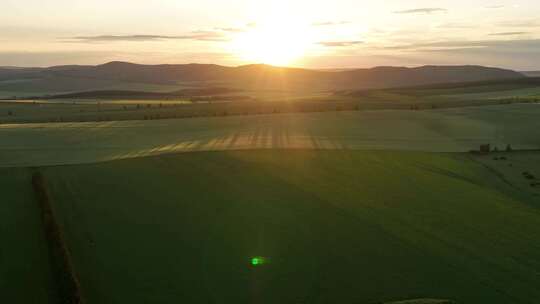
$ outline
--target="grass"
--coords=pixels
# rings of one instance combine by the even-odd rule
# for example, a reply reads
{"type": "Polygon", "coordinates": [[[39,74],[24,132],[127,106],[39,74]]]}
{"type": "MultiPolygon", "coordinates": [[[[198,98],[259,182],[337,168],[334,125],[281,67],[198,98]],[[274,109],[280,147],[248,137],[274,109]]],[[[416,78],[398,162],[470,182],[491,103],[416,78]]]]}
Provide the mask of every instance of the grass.
{"type": "Polygon", "coordinates": [[[2,206],[0,210],[0,238],[2,242],[0,249],[0,296],[3,303],[19,303],[23,304],[46,303],[57,303],[58,298],[55,291],[44,232],[41,226],[40,212],[37,204],[34,199],[31,183],[31,173],[29,169],[0,169],[0,188],[2,192],[2,206]]]}
{"type": "MultiPolygon", "coordinates": [[[[461,303],[532,303],[540,297],[540,210],[535,192],[512,187],[501,178],[497,167],[486,167],[485,158],[471,158],[463,154],[434,154],[414,152],[298,151],[203,152],[126,160],[89,165],[51,167],[43,169],[60,223],[64,228],[87,303],[168,303],[176,301],[187,303],[375,303],[417,299],[449,299],[461,303]],[[252,266],[254,258],[265,263],[252,266]]],[[[530,171],[540,173],[540,162],[528,162],[530,171]]],[[[522,156],[517,153],[510,157],[514,163],[522,156]]]]}
{"type": "Polygon", "coordinates": [[[252,149],[304,149],[407,150],[441,152],[461,152],[479,148],[480,144],[490,143],[502,148],[511,143],[516,149],[540,149],[540,140],[536,132],[526,132],[522,130],[539,130],[540,105],[532,104],[422,111],[371,111],[300,114],[288,114],[140,121],[105,122],[97,123],[72,123],[0,125],[0,166],[34,166],[85,163],[177,152],[252,149]]]}

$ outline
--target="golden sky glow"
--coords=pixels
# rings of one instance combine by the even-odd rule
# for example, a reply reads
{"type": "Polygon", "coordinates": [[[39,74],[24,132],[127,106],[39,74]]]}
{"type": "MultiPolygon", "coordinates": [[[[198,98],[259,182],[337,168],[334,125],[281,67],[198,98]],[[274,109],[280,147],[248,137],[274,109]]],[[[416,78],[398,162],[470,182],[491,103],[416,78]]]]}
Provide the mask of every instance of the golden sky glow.
{"type": "Polygon", "coordinates": [[[53,0],[3,0],[0,12],[0,65],[41,66],[64,64],[97,64],[113,60],[120,60],[144,63],[187,63],[194,62],[233,65],[261,63],[319,68],[368,67],[380,65],[477,64],[522,69],[540,69],[540,2],[528,0],[455,0],[427,1],[421,0],[397,1],[334,0],[330,1],[284,0],[202,0],[194,1],[172,0],[117,0],[113,1],[53,0]]]}
{"type": "Polygon", "coordinates": [[[308,22],[291,14],[286,11],[280,11],[267,14],[259,19],[257,23],[252,24],[242,31],[232,36],[229,46],[232,54],[240,60],[248,62],[258,62],[275,65],[286,65],[293,64],[298,60],[307,55],[314,46],[316,42],[316,36],[308,22]]]}

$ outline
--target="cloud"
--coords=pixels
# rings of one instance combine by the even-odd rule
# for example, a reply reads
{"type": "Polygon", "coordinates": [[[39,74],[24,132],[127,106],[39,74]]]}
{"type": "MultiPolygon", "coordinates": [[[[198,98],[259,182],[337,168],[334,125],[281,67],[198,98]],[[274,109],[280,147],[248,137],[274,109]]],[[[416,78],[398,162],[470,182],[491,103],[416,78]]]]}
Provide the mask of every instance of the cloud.
{"type": "Polygon", "coordinates": [[[437,28],[448,29],[465,29],[474,28],[476,27],[470,24],[460,23],[444,23],[438,25],[437,28]]]}
{"type": "Polygon", "coordinates": [[[315,26],[335,26],[348,24],[352,23],[349,21],[326,21],[322,22],[316,22],[311,25],[315,26]]]}
{"type": "Polygon", "coordinates": [[[217,31],[219,31],[233,33],[241,33],[246,31],[247,30],[243,28],[227,27],[218,27],[214,29],[217,31]]]}
{"type": "Polygon", "coordinates": [[[71,37],[70,40],[74,42],[97,42],[120,41],[153,41],[158,40],[175,39],[171,36],[155,35],[125,35],[121,36],[117,35],[100,35],[98,36],[83,36],[71,37]]]}
{"type": "Polygon", "coordinates": [[[498,26],[507,27],[519,28],[532,27],[540,27],[540,21],[536,20],[516,20],[514,21],[509,21],[501,22],[497,24],[498,26]]]}
{"type": "Polygon", "coordinates": [[[514,40],[495,40],[455,41],[446,41],[426,43],[420,43],[404,45],[399,45],[382,47],[382,49],[392,50],[429,51],[453,51],[459,49],[477,49],[486,50],[494,52],[500,52],[502,51],[516,53],[535,53],[540,54],[540,39],[516,39],[514,40]]]}
{"type": "Polygon", "coordinates": [[[496,33],[488,34],[491,36],[513,36],[520,35],[529,34],[529,32],[500,32],[496,33]]]}
{"type": "Polygon", "coordinates": [[[446,12],[449,10],[442,8],[418,8],[416,9],[412,9],[404,10],[394,11],[394,13],[399,14],[426,14],[439,13],[446,12]]]}
{"type": "Polygon", "coordinates": [[[185,40],[208,41],[227,41],[226,37],[222,33],[215,31],[194,31],[186,35],[173,36],[165,35],[108,35],[70,37],[66,42],[88,43],[111,42],[133,42],[173,40],[185,40]]]}
{"type": "Polygon", "coordinates": [[[326,41],[317,43],[326,47],[346,47],[358,45],[365,43],[362,41],[326,41]]]}
{"type": "Polygon", "coordinates": [[[489,5],[491,6],[486,6],[485,9],[500,9],[505,8],[505,5],[489,5]]]}
{"type": "Polygon", "coordinates": [[[226,41],[228,40],[223,33],[222,33],[215,31],[194,31],[187,35],[177,36],[176,35],[176,39],[205,41],[226,41]]]}

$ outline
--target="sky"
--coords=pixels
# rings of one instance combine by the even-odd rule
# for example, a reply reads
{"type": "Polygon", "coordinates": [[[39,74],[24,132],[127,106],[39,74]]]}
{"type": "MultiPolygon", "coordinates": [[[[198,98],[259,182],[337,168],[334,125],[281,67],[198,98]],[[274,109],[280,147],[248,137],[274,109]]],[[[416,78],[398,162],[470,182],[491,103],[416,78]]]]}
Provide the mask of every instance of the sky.
{"type": "Polygon", "coordinates": [[[313,0],[125,0],[1,0],[0,21],[0,66],[48,66],[70,64],[100,64],[115,60],[149,64],[172,63],[212,63],[232,66],[255,63],[262,63],[312,68],[358,68],[378,66],[402,66],[474,64],[524,70],[540,70],[540,0],[453,0],[449,1],[399,0],[382,1],[342,0],[321,1],[313,0]]]}

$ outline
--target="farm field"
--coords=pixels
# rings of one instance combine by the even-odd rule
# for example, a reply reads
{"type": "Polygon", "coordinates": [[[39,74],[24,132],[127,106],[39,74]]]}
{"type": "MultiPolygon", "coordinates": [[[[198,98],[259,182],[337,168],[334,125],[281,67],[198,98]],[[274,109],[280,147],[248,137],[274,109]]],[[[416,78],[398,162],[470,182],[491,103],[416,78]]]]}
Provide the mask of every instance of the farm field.
{"type": "Polygon", "coordinates": [[[363,151],[258,150],[190,153],[124,160],[96,164],[42,168],[60,223],[64,228],[87,303],[169,303],[173,299],[185,302],[276,303],[378,303],[424,298],[453,300],[459,303],[534,303],[540,296],[540,217],[538,191],[519,180],[524,166],[531,174],[540,175],[540,154],[533,152],[504,153],[506,161],[494,161],[493,156],[442,153],[363,151]],[[265,263],[252,266],[254,256],[265,263]]]}
{"type": "Polygon", "coordinates": [[[58,296],[55,292],[54,283],[52,278],[45,236],[42,229],[39,209],[34,199],[31,183],[31,170],[22,168],[14,169],[0,169],[0,187],[2,194],[0,213],[0,238],[2,242],[0,249],[0,293],[2,302],[27,304],[42,303],[58,303],[58,296]]]}
{"type": "Polygon", "coordinates": [[[395,110],[259,115],[142,121],[33,124],[0,124],[0,166],[4,167],[52,165],[86,163],[177,152],[254,149],[304,149],[405,150],[439,152],[463,152],[478,148],[482,144],[490,143],[502,149],[511,144],[514,149],[540,149],[540,139],[535,132],[526,132],[522,130],[538,130],[540,126],[540,106],[536,104],[516,104],[512,105],[421,111],[401,111],[395,110]]]}
{"type": "MultiPolygon", "coordinates": [[[[77,91],[77,86],[73,86],[72,94],[52,96],[47,94],[21,95],[16,99],[8,99],[0,101],[0,123],[88,122],[95,121],[152,120],[170,118],[179,118],[290,113],[380,110],[412,110],[443,109],[476,106],[488,106],[514,103],[540,103],[540,78],[521,78],[516,80],[507,80],[466,83],[455,83],[403,88],[348,90],[341,90],[314,85],[306,87],[289,87],[269,89],[235,86],[225,83],[188,83],[172,85],[143,84],[139,83],[122,83],[105,87],[95,91],[91,89],[77,91]]],[[[14,84],[25,84],[43,80],[25,80],[14,84]]],[[[71,79],[71,81],[79,81],[81,85],[93,85],[80,80],[71,79]]],[[[14,86],[13,81],[8,81],[9,86],[14,86]]],[[[0,81],[0,99],[2,86],[0,81]]]]}
{"type": "Polygon", "coordinates": [[[1,273],[0,292],[16,303],[57,303],[59,296],[31,183],[31,174],[37,170],[44,175],[56,215],[63,230],[86,303],[168,303],[179,298],[188,303],[224,301],[238,303],[312,303],[343,302],[367,303],[487,303],[534,303],[540,282],[540,152],[534,151],[497,152],[486,155],[463,153],[488,142],[504,151],[508,143],[517,150],[540,148],[537,132],[522,132],[539,128],[540,107],[534,103],[416,111],[390,110],[279,114],[136,121],[0,125],[0,181],[7,204],[0,215],[1,238],[11,245],[0,250],[1,273]]]}

